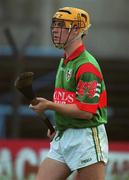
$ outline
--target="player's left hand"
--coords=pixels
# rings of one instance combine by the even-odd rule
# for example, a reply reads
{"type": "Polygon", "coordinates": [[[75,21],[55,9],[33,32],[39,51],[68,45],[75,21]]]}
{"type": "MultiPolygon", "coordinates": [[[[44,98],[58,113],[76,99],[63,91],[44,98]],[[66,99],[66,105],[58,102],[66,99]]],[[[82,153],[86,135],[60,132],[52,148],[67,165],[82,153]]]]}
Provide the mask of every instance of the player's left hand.
{"type": "Polygon", "coordinates": [[[55,136],[56,132],[56,131],[53,133],[52,134],[49,128],[47,134],[47,135],[49,138],[51,142],[55,136]]]}

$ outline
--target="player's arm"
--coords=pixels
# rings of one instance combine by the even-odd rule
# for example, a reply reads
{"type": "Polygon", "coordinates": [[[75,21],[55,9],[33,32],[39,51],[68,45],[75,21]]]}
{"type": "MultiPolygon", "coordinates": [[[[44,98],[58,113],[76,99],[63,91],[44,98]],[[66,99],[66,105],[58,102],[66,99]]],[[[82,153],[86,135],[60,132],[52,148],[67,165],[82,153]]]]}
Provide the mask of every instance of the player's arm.
{"type": "Polygon", "coordinates": [[[76,104],[60,104],[50,101],[47,100],[43,98],[38,98],[36,99],[40,102],[35,106],[30,105],[30,107],[34,109],[37,112],[41,112],[47,109],[53,110],[64,115],[65,116],[69,116],[75,118],[87,119],[87,120],[92,118],[93,115],[91,115],[93,114],[79,109],[76,104]]]}
{"type": "Polygon", "coordinates": [[[99,102],[99,98],[101,95],[101,84],[102,78],[101,74],[95,67],[91,65],[90,68],[88,68],[84,66],[83,66],[79,69],[76,77],[77,83],[76,96],[76,100],[74,104],[60,104],[50,101],[47,100],[43,98],[38,98],[39,103],[35,106],[31,106],[35,111],[40,112],[41,112],[47,109],[53,110],[65,116],[69,116],[74,118],[78,118],[90,120],[96,112],[98,108],[99,102]]]}
{"type": "Polygon", "coordinates": [[[76,74],[77,89],[76,94],[76,104],[79,109],[93,114],[93,115],[97,113],[98,108],[103,107],[106,105],[106,92],[104,88],[104,82],[102,74],[99,68],[100,67],[95,67],[93,64],[89,63],[85,64],[82,64],[84,65],[80,66],[76,74]]]}

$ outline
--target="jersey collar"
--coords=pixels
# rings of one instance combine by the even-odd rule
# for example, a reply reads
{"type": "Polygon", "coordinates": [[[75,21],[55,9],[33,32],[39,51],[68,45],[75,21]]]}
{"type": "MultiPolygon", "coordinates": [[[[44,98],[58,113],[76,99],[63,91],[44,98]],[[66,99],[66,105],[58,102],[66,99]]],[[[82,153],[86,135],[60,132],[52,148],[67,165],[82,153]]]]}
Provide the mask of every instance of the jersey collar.
{"type": "MultiPolygon", "coordinates": [[[[68,57],[66,59],[64,58],[64,64],[66,64],[70,61],[75,59],[76,58],[85,50],[85,46],[83,44],[80,46],[68,57]]],[[[64,55],[65,58],[66,55],[64,55]]]]}

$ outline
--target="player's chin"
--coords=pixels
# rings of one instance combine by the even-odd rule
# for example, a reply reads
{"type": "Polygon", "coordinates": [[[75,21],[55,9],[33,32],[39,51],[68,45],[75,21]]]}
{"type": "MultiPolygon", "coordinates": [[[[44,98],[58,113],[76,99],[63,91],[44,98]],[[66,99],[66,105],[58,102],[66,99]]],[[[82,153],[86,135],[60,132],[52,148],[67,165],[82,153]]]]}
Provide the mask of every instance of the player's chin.
{"type": "Polygon", "coordinates": [[[60,44],[60,43],[59,39],[53,39],[54,44],[60,44]]]}
{"type": "Polygon", "coordinates": [[[55,44],[64,44],[64,41],[62,39],[55,37],[57,38],[53,38],[54,45],[55,44]]]}

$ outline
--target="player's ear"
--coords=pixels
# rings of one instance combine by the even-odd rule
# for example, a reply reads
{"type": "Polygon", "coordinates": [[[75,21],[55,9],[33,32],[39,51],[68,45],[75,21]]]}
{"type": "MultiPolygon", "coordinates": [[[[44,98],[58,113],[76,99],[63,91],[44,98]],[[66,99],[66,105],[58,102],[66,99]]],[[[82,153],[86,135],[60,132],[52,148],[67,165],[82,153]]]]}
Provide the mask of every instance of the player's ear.
{"type": "Polygon", "coordinates": [[[76,34],[78,34],[79,30],[79,28],[76,24],[73,28],[73,32],[76,34]]]}
{"type": "Polygon", "coordinates": [[[79,29],[77,25],[75,25],[73,29],[74,31],[78,31],[78,29],[79,29]]]}

